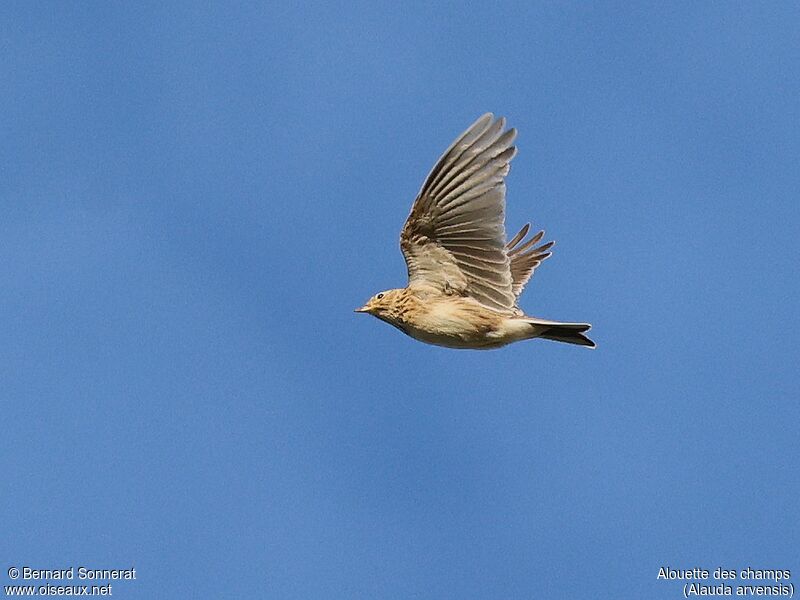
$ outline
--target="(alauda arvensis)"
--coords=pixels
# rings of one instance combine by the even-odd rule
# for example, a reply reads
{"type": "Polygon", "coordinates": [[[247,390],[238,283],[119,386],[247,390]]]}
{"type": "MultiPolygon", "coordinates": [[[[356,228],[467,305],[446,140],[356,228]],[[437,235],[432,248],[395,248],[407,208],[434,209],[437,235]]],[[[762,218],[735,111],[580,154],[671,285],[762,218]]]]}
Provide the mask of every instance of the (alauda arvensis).
{"type": "Polygon", "coordinates": [[[517,304],[518,298],[537,266],[549,256],[553,242],[541,243],[543,230],[526,240],[530,227],[527,223],[511,241],[506,242],[504,225],[505,203],[505,178],[516,149],[512,144],[516,136],[515,129],[504,130],[506,120],[487,113],[466,130],[443,154],[423,184],[401,233],[400,245],[407,264],[408,287],[379,292],[357,311],[371,314],[420,341],[450,348],[491,349],[517,341],[539,337],[593,348],[596,344],[584,334],[592,326],[586,323],[564,323],[526,316],[517,304]]]}

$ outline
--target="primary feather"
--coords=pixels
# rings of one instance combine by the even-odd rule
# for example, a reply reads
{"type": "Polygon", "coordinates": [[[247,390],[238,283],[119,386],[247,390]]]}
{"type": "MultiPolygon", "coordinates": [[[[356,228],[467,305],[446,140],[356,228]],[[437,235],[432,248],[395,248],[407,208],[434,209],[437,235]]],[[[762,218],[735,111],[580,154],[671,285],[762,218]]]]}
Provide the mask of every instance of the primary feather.
{"type": "Polygon", "coordinates": [[[426,179],[415,201],[401,234],[401,246],[408,268],[409,286],[472,297],[483,305],[498,311],[512,313],[516,304],[510,260],[506,251],[504,224],[505,206],[505,178],[516,149],[512,144],[516,134],[514,128],[504,132],[505,119],[495,119],[488,113],[480,118],[446,150],[426,179]]]}

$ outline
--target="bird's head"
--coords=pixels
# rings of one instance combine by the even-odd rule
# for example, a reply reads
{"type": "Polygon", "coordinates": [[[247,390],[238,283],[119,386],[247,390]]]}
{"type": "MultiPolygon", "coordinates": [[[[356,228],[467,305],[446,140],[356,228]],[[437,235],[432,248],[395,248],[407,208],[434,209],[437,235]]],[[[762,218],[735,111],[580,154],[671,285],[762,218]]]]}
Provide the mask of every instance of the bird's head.
{"type": "Polygon", "coordinates": [[[355,312],[368,313],[378,317],[387,317],[399,298],[399,294],[404,290],[395,289],[380,292],[370,298],[365,305],[359,308],[355,309],[355,312]]]}

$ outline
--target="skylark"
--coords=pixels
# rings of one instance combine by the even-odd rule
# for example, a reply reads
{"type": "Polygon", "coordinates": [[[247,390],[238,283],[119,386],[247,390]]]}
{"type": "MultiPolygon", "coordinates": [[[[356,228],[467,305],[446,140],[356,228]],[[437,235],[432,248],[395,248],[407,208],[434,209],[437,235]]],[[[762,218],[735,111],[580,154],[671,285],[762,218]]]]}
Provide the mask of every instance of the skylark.
{"type": "Polygon", "coordinates": [[[517,149],[512,144],[516,136],[516,129],[505,130],[505,120],[486,113],[453,142],[438,161],[423,184],[401,233],[400,244],[408,269],[408,287],[379,292],[355,312],[368,313],[396,327],[413,338],[431,344],[452,348],[492,349],[517,341],[538,337],[595,348],[595,343],[584,334],[592,325],[584,323],[563,323],[527,316],[517,305],[518,298],[538,265],[551,255],[552,241],[538,245],[545,232],[540,231],[526,240],[531,224],[527,224],[507,244],[504,227],[505,199],[505,178],[517,149]]]}

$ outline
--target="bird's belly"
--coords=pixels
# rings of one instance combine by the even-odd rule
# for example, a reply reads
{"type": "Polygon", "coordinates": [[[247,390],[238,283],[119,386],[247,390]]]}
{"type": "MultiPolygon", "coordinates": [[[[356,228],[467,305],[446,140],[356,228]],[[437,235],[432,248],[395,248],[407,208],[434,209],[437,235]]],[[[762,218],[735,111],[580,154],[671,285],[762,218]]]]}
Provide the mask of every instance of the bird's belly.
{"type": "Polygon", "coordinates": [[[485,309],[480,312],[469,307],[454,306],[450,303],[431,306],[411,322],[404,323],[403,330],[410,336],[420,341],[439,346],[458,349],[487,349],[500,347],[512,341],[504,339],[498,318],[481,314],[485,309]]]}
{"type": "Polygon", "coordinates": [[[408,335],[422,342],[438,346],[454,349],[487,349],[498,348],[509,342],[501,340],[490,340],[486,338],[477,338],[471,339],[455,335],[447,335],[439,333],[433,333],[422,330],[408,330],[408,335]]]}

